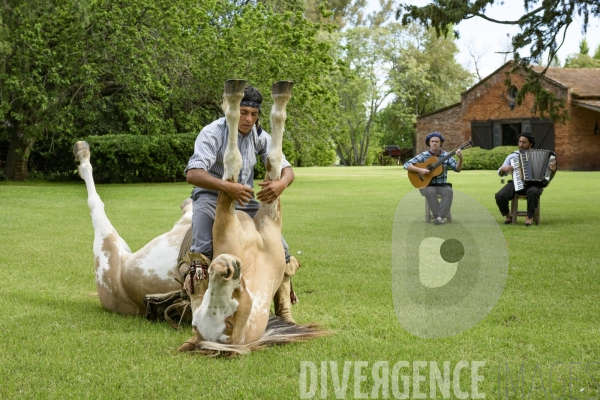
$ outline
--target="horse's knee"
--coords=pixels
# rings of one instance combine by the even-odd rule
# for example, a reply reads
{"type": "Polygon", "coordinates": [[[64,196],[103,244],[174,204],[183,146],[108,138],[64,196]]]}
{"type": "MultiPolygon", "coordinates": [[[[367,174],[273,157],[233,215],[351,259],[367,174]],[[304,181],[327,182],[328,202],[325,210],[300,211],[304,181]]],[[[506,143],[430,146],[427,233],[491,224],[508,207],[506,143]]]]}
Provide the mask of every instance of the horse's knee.
{"type": "Polygon", "coordinates": [[[193,201],[190,199],[192,198],[186,198],[181,204],[180,206],[183,214],[185,214],[189,211],[192,211],[193,207],[193,201]]]}

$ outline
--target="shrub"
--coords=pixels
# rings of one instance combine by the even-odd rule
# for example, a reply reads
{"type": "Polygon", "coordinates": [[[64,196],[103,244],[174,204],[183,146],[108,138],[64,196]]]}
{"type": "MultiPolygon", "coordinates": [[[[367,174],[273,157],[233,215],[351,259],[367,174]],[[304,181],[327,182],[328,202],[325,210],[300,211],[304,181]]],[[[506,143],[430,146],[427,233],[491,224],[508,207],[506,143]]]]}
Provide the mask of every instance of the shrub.
{"type": "Polygon", "coordinates": [[[514,146],[501,146],[488,150],[475,147],[463,150],[464,158],[462,170],[496,170],[501,166],[505,159],[509,154],[518,149],[514,146]]]}
{"type": "MultiPolygon", "coordinates": [[[[175,182],[185,180],[184,170],[190,157],[193,153],[194,143],[198,133],[186,133],[151,136],[145,136],[125,134],[115,135],[93,136],[81,139],[88,142],[90,146],[95,181],[99,183],[175,182]]],[[[53,153],[38,153],[30,159],[30,166],[33,176],[50,180],[68,180],[79,179],[76,173],[76,163],[72,155],[72,147],[74,143],[68,144],[64,143],[56,146],[53,153]]]]}

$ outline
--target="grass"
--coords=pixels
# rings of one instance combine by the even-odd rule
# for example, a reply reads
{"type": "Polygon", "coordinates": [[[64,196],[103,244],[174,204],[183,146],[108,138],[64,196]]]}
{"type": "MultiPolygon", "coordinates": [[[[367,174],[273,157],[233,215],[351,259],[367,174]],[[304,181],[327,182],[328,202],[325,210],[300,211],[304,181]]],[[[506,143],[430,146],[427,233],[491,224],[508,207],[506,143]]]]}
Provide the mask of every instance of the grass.
{"type": "MultiPolygon", "coordinates": [[[[422,339],[403,330],[394,313],[391,279],[392,230],[397,204],[412,189],[401,167],[296,168],[296,181],[283,195],[284,236],[303,265],[293,282],[301,303],[293,307],[294,316],[299,323],[318,322],[335,334],[306,343],[271,348],[235,359],[210,359],[176,353],[175,349],[191,336],[189,326],[175,332],[170,326],[107,312],[100,305],[95,293],[92,251],[93,234],[83,183],[0,183],[0,330],[0,398],[108,398],[112,399],[217,398],[289,399],[303,397],[325,398],[373,398],[372,388],[380,398],[392,398],[402,392],[405,380],[415,397],[414,379],[421,379],[418,392],[431,399],[430,386],[437,387],[436,398],[445,398],[431,375],[448,360],[453,379],[460,376],[460,389],[472,399],[471,374],[472,361],[486,362],[477,372],[482,377],[477,390],[488,398],[597,398],[600,394],[599,254],[600,218],[598,172],[559,172],[541,198],[541,226],[525,228],[521,217],[517,226],[500,226],[508,245],[509,271],[505,289],[494,309],[478,325],[456,336],[440,339],[422,339]],[[389,387],[377,387],[372,371],[382,374],[389,387]],[[347,372],[347,388],[343,391],[345,362],[353,362],[347,372]],[[309,378],[302,392],[300,382],[302,373],[309,378]],[[461,360],[471,365],[454,373],[461,360]],[[407,361],[408,367],[398,370],[398,361],[407,361]],[[317,371],[318,382],[311,379],[310,370],[317,371]],[[361,371],[359,361],[369,363],[361,371]],[[315,392],[306,394],[312,383],[315,392]]],[[[109,219],[134,251],[170,228],[180,215],[179,204],[192,190],[187,184],[140,184],[132,185],[97,185],[109,219]]],[[[493,194],[502,187],[494,171],[467,171],[449,176],[455,188],[480,202],[501,223],[493,194]]],[[[461,392],[450,390],[449,398],[458,398],[461,392]]]]}

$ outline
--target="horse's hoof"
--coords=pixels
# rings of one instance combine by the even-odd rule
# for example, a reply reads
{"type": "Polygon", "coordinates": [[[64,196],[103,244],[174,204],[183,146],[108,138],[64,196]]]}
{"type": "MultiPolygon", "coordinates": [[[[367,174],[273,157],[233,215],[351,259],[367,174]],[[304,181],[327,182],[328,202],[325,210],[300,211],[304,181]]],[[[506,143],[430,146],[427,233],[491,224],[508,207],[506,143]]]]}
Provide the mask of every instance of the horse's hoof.
{"type": "Polygon", "coordinates": [[[231,94],[242,93],[243,95],[246,84],[247,81],[242,79],[230,79],[225,82],[224,87],[224,91],[225,95],[231,94]]]}
{"type": "Polygon", "coordinates": [[[82,159],[89,158],[90,152],[90,148],[89,144],[85,141],[79,141],[74,144],[73,152],[75,156],[78,161],[81,161],[82,159]]]}
{"type": "Polygon", "coordinates": [[[294,82],[290,81],[277,81],[271,86],[272,95],[291,94],[293,86],[294,86],[294,82]]]}

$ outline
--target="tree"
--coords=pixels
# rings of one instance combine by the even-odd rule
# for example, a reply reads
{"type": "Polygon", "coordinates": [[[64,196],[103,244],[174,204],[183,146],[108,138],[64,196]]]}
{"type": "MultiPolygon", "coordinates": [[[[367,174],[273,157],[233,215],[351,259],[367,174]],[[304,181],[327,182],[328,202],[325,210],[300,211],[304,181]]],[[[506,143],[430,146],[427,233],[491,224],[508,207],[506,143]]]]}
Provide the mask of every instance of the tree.
{"type": "Polygon", "coordinates": [[[173,132],[173,119],[164,117],[168,107],[170,78],[165,60],[172,60],[180,47],[178,42],[185,35],[181,19],[194,14],[198,27],[208,23],[207,10],[182,3],[176,8],[166,1],[149,2],[130,0],[125,5],[106,0],[91,3],[81,0],[30,1],[26,3],[6,0],[3,4],[1,37],[3,57],[0,73],[0,118],[4,123],[10,142],[5,173],[8,179],[21,180],[28,178],[27,163],[30,151],[36,142],[46,137],[53,143],[58,140],[71,140],[82,133],[93,134],[99,130],[108,133],[113,130],[142,134],[173,132]]]}
{"type": "Polygon", "coordinates": [[[360,25],[364,22],[364,15],[363,10],[366,5],[366,0],[306,0],[306,9],[305,14],[306,18],[314,23],[323,23],[334,24],[340,30],[348,24],[355,26],[360,25]]]}
{"type": "Polygon", "coordinates": [[[430,4],[420,7],[404,4],[397,10],[396,16],[405,24],[415,21],[434,28],[438,35],[447,35],[456,24],[465,19],[479,17],[499,24],[518,25],[522,31],[513,37],[512,42],[515,65],[514,71],[523,70],[527,73],[527,83],[521,87],[516,101],[520,105],[526,94],[533,93],[540,117],[547,113],[553,121],[565,121],[568,117],[564,107],[564,102],[542,87],[541,83],[545,70],[541,74],[533,71],[530,66],[540,63],[541,58],[546,52],[548,59],[546,65],[550,65],[558,50],[561,46],[568,29],[572,23],[574,15],[582,16],[584,22],[583,29],[586,31],[590,17],[600,16],[600,2],[589,0],[524,0],[524,13],[517,19],[510,21],[496,20],[485,15],[486,7],[497,2],[502,4],[502,0],[467,0],[463,1],[447,0],[433,0],[430,4]]]}
{"type": "Polygon", "coordinates": [[[335,131],[334,138],[338,155],[346,165],[364,165],[368,159],[369,149],[380,145],[399,144],[414,148],[416,137],[415,124],[417,116],[460,101],[460,93],[468,88],[474,79],[455,59],[458,49],[453,40],[437,37],[433,30],[426,30],[416,25],[404,27],[396,22],[379,27],[358,27],[343,32],[338,59],[346,68],[339,78],[338,86],[340,123],[335,131]]]}
{"type": "MultiPolygon", "coordinates": [[[[319,25],[314,24],[304,18],[301,13],[291,13],[275,14],[267,12],[261,5],[254,7],[244,7],[226,29],[222,30],[219,38],[211,43],[197,44],[211,50],[206,55],[211,64],[216,62],[216,68],[211,69],[210,82],[217,82],[219,90],[222,93],[222,82],[229,77],[236,76],[244,77],[263,92],[264,109],[268,110],[272,102],[269,95],[271,85],[274,81],[285,79],[292,80],[295,84],[290,102],[287,109],[288,119],[286,123],[286,139],[291,142],[297,156],[296,165],[311,165],[321,162],[328,157],[321,158],[317,149],[331,153],[329,132],[337,122],[336,116],[337,100],[335,88],[329,76],[337,70],[331,53],[331,43],[323,39],[319,25]]],[[[262,123],[269,129],[269,121],[266,117],[262,123]]],[[[202,68],[200,61],[198,68],[202,68]]],[[[206,71],[199,71],[205,75],[206,71]]]]}
{"type": "MultiPolygon", "coordinates": [[[[399,121],[412,122],[402,130],[403,134],[410,134],[411,147],[416,148],[416,131],[414,127],[417,116],[424,114],[460,101],[460,94],[473,84],[473,76],[454,59],[459,50],[452,39],[438,37],[432,29],[426,30],[414,24],[401,30],[399,26],[392,32],[396,33],[390,38],[390,51],[388,58],[392,66],[389,81],[395,96],[392,106],[392,115],[399,121]]],[[[406,142],[406,138],[402,138],[401,142],[406,142]]]]}
{"type": "Polygon", "coordinates": [[[584,38],[583,38],[580,43],[579,50],[580,48],[580,54],[587,55],[588,55],[589,51],[589,47],[586,39],[584,38]]]}
{"type": "Polygon", "coordinates": [[[341,35],[339,60],[346,68],[343,74],[338,75],[339,111],[340,115],[339,124],[333,136],[338,157],[346,165],[365,165],[372,138],[375,119],[381,108],[382,103],[391,92],[385,81],[387,77],[384,55],[384,50],[387,46],[388,32],[387,28],[378,28],[358,27],[346,31],[341,35]]]}
{"type": "Polygon", "coordinates": [[[4,2],[0,31],[0,50],[4,59],[0,69],[0,134],[10,139],[10,146],[5,173],[8,179],[26,180],[29,153],[36,142],[44,141],[49,152],[56,142],[69,142],[87,135],[114,133],[129,133],[145,135],[196,131],[222,112],[220,106],[224,80],[241,76],[264,91],[268,108],[270,87],[275,80],[288,79],[295,81],[296,87],[289,111],[288,140],[297,141],[307,132],[318,132],[317,127],[329,128],[337,123],[331,116],[336,106],[336,98],[328,77],[334,67],[329,44],[319,40],[319,27],[307,21],[299,11],[278,13],[264,8],[262,4],[240,6],[230,2],[183,0],[175,3],[165,0],[103,0],[87,3],[83,0],[29,1],[25,7],[17,0],[8,0],[4,2]]]}
{"type": "Polygon", "coordinates": [[[577,54],[573,54],[567,57],[565,61],[564,68],[600,68],[600,59],[594,58],[588,55],[589,51],[589,47],[585,38],[580,42],[580,52],[577,54]]]}

